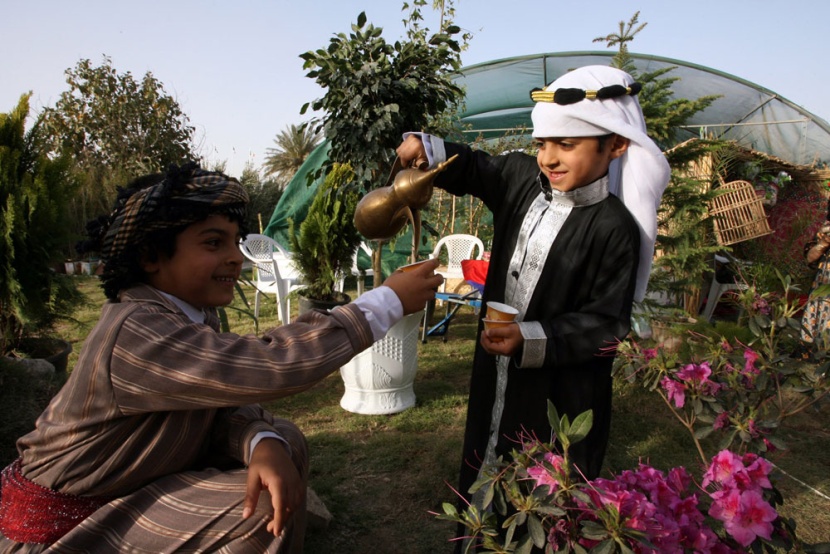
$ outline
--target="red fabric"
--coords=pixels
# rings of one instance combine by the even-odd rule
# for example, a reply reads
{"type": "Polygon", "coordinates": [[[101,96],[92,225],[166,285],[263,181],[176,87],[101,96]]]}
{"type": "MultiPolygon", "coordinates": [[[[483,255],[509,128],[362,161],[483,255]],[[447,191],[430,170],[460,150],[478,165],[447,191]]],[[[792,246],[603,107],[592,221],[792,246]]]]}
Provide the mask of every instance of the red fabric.
{"type": "Polygon", "coordinates": [[[471,259],[461,261],[462,272],[465,280],[480,284],[485,284],[487,273],[489,266],[489,261],[485,260],[475,260],[471,259]]]}
{"type": "Polygon", "coordinates": [[[55,542],[103,505],[107,504],[113,498],[76,496],[58,492],[41,486],[25,478],[20,471],[22,460],[18,459],[3,470],[0,476],[0,529],[5,537],[19,543],[50,544],[55,542]]]}

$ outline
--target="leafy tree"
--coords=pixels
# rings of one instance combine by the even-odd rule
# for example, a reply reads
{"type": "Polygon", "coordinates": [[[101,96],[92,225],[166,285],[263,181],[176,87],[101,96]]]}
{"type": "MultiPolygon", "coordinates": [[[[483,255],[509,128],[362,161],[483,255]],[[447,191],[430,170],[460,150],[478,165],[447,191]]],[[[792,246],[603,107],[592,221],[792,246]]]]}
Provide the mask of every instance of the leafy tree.
{"type": "Polygon", "coordinates": [[[315,130],[309,125],[297,125],[291,124],[278,134],[274,140],[276,147],[270,147],[266,149],[266,155],[263,170],[265,176],[275,177],[277,182],[283,186],[287,184],[312,151],[319,145],[321,136],[320,132],[315,130]]]}
{"type": "Polygon", "coordinates": [[[67,276],[56,273],[52,268],[61,258],[67,227],[67,206],[76,189],[69,156],[54,158],[48,156],[40,120],[26,133],[25,125],[29,112],[30,93],[22,96],[16,108],[8,113],[0,113],[0,354],[5,354],[16,347],[25,335],[36,330],[41,331],[58,316],[67,313],[79,295],[67,276]]]}
{"type": "Polygon", "coordinates": [[[147,173],[193,157],[192,137],[194,130],[175,99],[167,94],[161,82],[149,72],[138,82],[129,71],[119,75],[113,66],[110,58],[105,56],[101,66],[93,67],[89,59],[81,59],[74,69],[68,69],[66,73],[69,90],[62,93],[54,108],[44,110],[44,124],[56,141],[55,150],[69,150],[83,168],[119,168],[132,173],[147,173]]]}
{"type": "MultiPolygon", "coordinates": [[[[421,8],[426,5],[426,0],[415,0],[402,6],[409,15],[403,20],[407,39],[388,43],[382,36],[382,29],[369,24],[365,13],[360,13],[349,34],[340,33],[331,38],[328,47],[301,54],[308,77],[314,79],[326,92],[324,96],[304,105],[300,114],[305,114],[309,107],[324,114],[313,121],[316,131],[322,131],[331,143],[329,160],[320,171],[328,171],[334,163],[350,164],[355,174],[354,185],[361,193],[384,185],[395,157],[395,150],[404,131],[421,130],[445,134],[447,122],[463,98],[463,92],[453,81],[453,77],[461,67],[460,54],[462,46],[455,38],[461,31],[448,17],[452,12],[452,1],[441,2],[442,12],[441,28],[431,35],[428,28],[422,27],[421,8]]],[[[377,285],[381,277],[379,249],[373,259],[377,285]]],[[[320,174],[309,177],[315,180],[320,174]]]]}
{"type": "Polygon", "coordinates": [[[95,68],[88,59],[81,59],[75,67],[65,72],[69,89],[63,92],[53,108],[46,108],[42,115],[45,135],[51,138],[49,149],[54,153],[64,152],[72,155],[80,170],[82,186],[75,204],[75,231],[80,232],[87,220],[109,209],[114,198],[116,186],[127,182],[130,178],[162,169],[168,165],[194,158],[192,138],[194,130],[176,100],[167,94],[161,82],[148,72],[139,81],[129,72],[118,74],[110,58],[105,56],[101,65],[95,68]]]}
{"type": "Polygon", "coordinates": [[[408,40],[389,43],[382,37],[383,29],[367,23],[366,14],[361,12],[351,34],[339,33],[331,39],[328,48],[303,53],[304,69],[312,69],[306,74],[327,91],[323,97],[303,106],[301,113],[305,113],[309,107],[325,112],[321,118],[315,120],[317,127],[332,143],[329,166],[334,163],[351,163],[359,186],[365,191],[376,187],[378,178],[391,168],[395,148],[399,143],[403,132],[413,130],[434,130],[435,115],[453,112],[464,93],[451,79],[460,68],[460,44],[452,37],[461,30],[449,22],[436,34],[428,35],[429,29],[420,27],[421,9],[426,0],[415,0],[412,5],[404,4],[409,13],[404,23],[408,40]]]}

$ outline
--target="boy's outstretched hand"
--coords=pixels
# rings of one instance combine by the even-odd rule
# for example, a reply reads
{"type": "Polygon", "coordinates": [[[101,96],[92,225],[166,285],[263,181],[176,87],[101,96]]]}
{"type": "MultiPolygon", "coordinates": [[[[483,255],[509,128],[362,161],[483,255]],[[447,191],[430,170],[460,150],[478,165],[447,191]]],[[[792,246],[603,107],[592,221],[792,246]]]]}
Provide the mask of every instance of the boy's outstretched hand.
{"type": "Polygon", "coordinates": [[[416,268],[406,272],[396,271],[389,276],[383,283],[394,291],[402,303],[405,315],[423,310],[427,302],[434,299],[436,290],[443,282],[443,276],[433,273],[440,263],[439,259],[430,259],[416,268]]]}
{"type": "Polygon", "coordinates": [[[246,494],[243,509],[243,518],[249,517],[254,513],[262,490],[267,489],[270,494],[274,515],[273,520],[267,524],[267,530],[276,536],[280,535],[293,515],[304,506],[304,498],[306,494],[306,486],[283,443],[275,438],[265,438],[258,443],[252,453],[248,469],[246,494]]]}

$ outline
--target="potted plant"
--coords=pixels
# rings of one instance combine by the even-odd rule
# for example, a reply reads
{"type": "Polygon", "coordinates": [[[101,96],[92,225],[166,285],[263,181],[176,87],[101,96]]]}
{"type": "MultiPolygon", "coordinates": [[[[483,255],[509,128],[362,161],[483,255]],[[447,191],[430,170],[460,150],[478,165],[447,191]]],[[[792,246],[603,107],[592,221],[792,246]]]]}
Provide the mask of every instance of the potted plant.
{"type": "Polygon", "coordinates": [[[354,175],[349,164],[335,164],[317,191],[302,223],[296,228],[293,219],[289,225],[292,255],[292,262],[300,274],[303,287],[299,292],[301,313],[315,307],[329,308],[349,302],[350,298],[342,292],[336,290],[336,283],[350,270],[355,252],[362,240],[353,223],[353,214],[358,200],[357,193],[348,187],[354,175]]]}
{"type": "Polygon", "coordinates": [[[71,278],[54,270],[59,261],[65,259],[64,245],[68,243],[68,206],[76,188],[69,157],[49,157],[41,139],[39,120],[26,133],[25,124],[29,110],[29,95],[24,95],[13,111],[0,114],[0,355],[10,358],[45,358],[57,354],[56,362],[65,364],[65,356],[72,347],[69,343],[47,336],[52,324],[58,317],[67,315],[80,296],[71,278]]]}

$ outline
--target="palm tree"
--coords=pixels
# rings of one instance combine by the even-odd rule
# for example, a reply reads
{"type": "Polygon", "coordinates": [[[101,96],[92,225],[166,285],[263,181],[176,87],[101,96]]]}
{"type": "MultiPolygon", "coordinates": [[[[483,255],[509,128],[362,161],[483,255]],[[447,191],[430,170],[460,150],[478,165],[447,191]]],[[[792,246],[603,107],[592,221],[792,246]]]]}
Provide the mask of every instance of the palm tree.
{"type": "Polygon", "coordinates": [[[265,176],[273,176],[280,182],[284,184],[290,180],[311,152],[318,146],[321,136],[319,132],[315,132],[311,126],[305,124],[297,125],[291,124],[278,134],[274,140],[276,147],[270,147],[266,149],[265,161],[263,165],[263,172],[265,176]]]}

